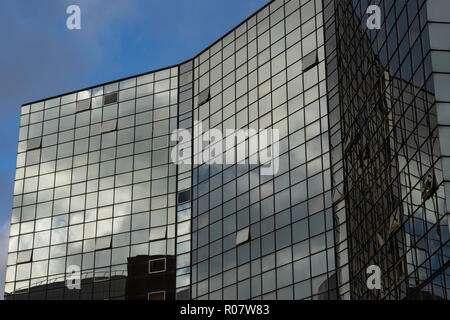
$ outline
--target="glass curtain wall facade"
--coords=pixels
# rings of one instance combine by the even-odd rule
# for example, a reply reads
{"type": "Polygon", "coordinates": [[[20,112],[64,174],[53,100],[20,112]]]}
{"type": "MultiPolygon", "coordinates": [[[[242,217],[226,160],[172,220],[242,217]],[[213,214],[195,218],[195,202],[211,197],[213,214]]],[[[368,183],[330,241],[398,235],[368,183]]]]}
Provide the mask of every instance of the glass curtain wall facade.
{"type": "MultiPolygon", "coordinates": [[[[429,10],[444,5],[444,1],[378,1],[381,13],[381,29],[371,30],[364,27],[368,1],[325,1],[334,15],[327,20],[327,40],[331,38],[335,46],[328,46],[329,72],[336,72],[330,80],[335,87],[329,97],[340,103],[332,120],[336,125],[336,139],[332,138],[332,145],[340,140],[341,144],[339,167],[345,177],[342,191],[346,216],[351,297],[355,299],[422,299],[448,299],[449,277],[449,232],[443,174],[449,168],[442,161],[441,148],[448,149],[448,135],[439,133],[435,86],[441,87],[449,81],[434,78],[429,38],[439,38],[439,32],[431,29],[427,17],[429,10]],[[366,268],[371,265],[378,265],[382,272],[382,290],[368,290],[366,268]]],[[[449,14],[445,21],[450,20],[449,14]]]]}
{"type": "Polygon", "coordinates": [[[260,167],[248,164],[252,153],[248,138],[240,143],[248,150],[243,164],[212,165],[206,164],[193,167],[192,272],[192,299],[292,299],[336,297],[335,261],[327,105],[327,97],[322,1],[309,1],[273,2],[194,59],[194,120],[201,121],[203,129],[216,128],[225,133],[227,129],[278,129],[280,133],[279,172],[272,176],[261,175],[260,167]],[[202,104],[201,96],[206,89],[211,99],[202,104]]]}
{"type": "MultiPolygon", "coordinates": [[[[19,145],[5,293],[17,299],[89,299],[140,298],[152,292],[142,292],[134,284],[137,277],[162,272],[169,284],[175,281],[173,256],[175,255],[177,166],[170,161],[170,133],[177,128],[178,67],[160,71],[28,105],[22,107],[19,145]],[[66,286],[66,271],[71,266],[80,266],[82,282],[80,290],[69,290],[66,286]],[[152,257],[165,260],[160,263],[152,263],[152,257]]],[[[167,297],[174,297],[173,283],[170,289],[161,288],[167,297]]]]}
{"type": "Polygon", "coordinates": [[[448,299],[450,283],[448,209],[450,205],[450,125],[448,41],[445,36],[450,18],[436,8],[449,5],[443,0],[375,1],[381,9],[381,30],[365,29],[367,1],[333,0],[273,0],[199,55],[179,65],[22,106],[16,175],[5,293],[5,299],[417,299],[448,299]],[[191,164],[175,165],[171,160],[171,152],[177,143],[170,138],[175,129],[185,128],[193,135],[200,125],[205,130],[253,129],[257,137],[260,129],[279,129],[279,171],[270,176],[261,174],[263,165],[251,164],[255,151],[250,135],[234,142],[246,152],[236,163],[206,164],[195,162],[200,152],[192,147],[191,164]],[[382,290],[368,290],[366,268],[377,264],[382,270],[382,290]],[[69,267],[79,266],[82,280],[79,289],[68,289],[69,267]]]}

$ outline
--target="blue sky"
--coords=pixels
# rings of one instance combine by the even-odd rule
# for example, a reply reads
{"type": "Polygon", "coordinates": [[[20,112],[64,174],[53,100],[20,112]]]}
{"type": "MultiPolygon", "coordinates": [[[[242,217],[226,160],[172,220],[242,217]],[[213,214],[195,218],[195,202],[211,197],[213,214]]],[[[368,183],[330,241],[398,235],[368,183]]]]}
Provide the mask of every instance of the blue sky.
{"type": "Polygon", "coordinates": [[[192,57],[214,42],[270,0],[58,0],[0,0],[0,39],[2,43],[0,53],[0,237],[0,298],[2,298],[10,220],[18,134],[20,106],[25,103],[168,66],[181,62],[192,57]],[[70,31],[66,28],[67,6],[75,4],[81,8],[81,30],[70,31]]]}

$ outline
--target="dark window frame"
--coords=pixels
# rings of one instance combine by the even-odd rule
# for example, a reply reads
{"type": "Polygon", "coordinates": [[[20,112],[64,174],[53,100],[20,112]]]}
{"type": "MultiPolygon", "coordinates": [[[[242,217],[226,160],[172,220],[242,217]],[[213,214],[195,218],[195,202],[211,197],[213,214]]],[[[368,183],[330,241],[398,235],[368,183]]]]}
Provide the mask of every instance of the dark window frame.
{"type": "Polygon", "coordinates": [[[318,64],[318,59],[317,50],[315,50],[313,51],[302,58],[302,69],[303,73],[306,72],[311,69],[318,64]]]}
{"type": "Polygon", "coordinates": [[[189,202],[193,201],[192,200],[192,193],[191,189],[184,189],[186,190],[179,191],[177,195],[177,203],[178,205],[183,204],[189,202]],[[188,200],[184,201],[180,201],[180,195],[185,194],[188,193],[189,195],[188,200]]]}
{"type": "Polygon", "coordinates": [[[166,272],[167,268],[167,259],[165,258],[158,258],[154,259],[150,259],[148,262],[148,274],[154,274],[159,273],[166,272]],[[158,262],[160,261],[164,261],[164,270],[160,269],[153,271],[152,270],[152,263],[154,262],[158,262]]]}
{"type": "Polygon", "coordinates": [[[104,95],[103,98],[103,106],[106,106],[118,103],[118,91],[116,91],[104,95]],[[114,96],[115,96],[115,100],[107,103],[107,99],[114,96]]]}

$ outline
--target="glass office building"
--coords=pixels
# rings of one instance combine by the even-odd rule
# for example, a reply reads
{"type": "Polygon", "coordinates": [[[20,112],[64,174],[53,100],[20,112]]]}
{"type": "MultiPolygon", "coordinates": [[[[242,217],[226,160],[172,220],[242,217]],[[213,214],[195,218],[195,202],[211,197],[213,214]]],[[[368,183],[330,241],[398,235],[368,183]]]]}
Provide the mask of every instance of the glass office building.
{"type": "MultiPolygon", "coordinates": [[[[375,0],[380,9],[380,29],[366,29],[368,0],[274,0],[193,59],[171,67],[22,106],[16,176],[5,293],[7,299],[448,299],[450,293],[449,232],[450,184],[450,83],[450,13],[450,5],[444,0],[375,0]],[[251,164],[255,154],[250,135],[237,142],[245,151],[240,162],[221,164],[174,164],[170,155],[177,142],[171,140],[171,134],[180,127],[195,133],[194,123],[201,123],[203,130],[253,129],[257,136],[260,130],[270,128],[279,131],[279,169],[274,175],[262,175],[263,165],[251,164]],[[367,266],[378,265],[381,270],[381,288],[373,291],[366,286],[367,266]],[[72,287],[73,268],[80,271],[79,287],[72,287]]],[[[189,157],[195,160],[200,154],[194,147],[189,157]]]]}

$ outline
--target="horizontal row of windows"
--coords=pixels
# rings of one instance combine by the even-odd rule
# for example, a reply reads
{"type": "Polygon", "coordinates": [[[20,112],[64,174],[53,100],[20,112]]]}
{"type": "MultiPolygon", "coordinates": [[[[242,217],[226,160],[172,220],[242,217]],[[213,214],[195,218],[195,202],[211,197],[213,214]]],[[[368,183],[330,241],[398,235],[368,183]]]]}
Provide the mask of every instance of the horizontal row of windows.
{"type": "MultiPolygon", "coordinates": [[[[61,221],[65,217],[61,216],[53,218],[53,225],[50,231],[50,218],[36,220],[36,230],[30,230],[34,233],[28,233],[22,232],[20,237],[16,237],[13,230],[11,235],[10,248],[10,252],[27,250],[51,245],[56,245],[64,243],[105,236],[113,234],[118,235],[119,233],[128,232],[132,230],[135,236],[140,239],[147,239],[144,241],[152,241],[167,237],[171,238],[175,237],[175,226],[167,223],[173,223],[163,210],[148,213],[144,213],[119,217],[91,222],[81,223],[75,224],[71,223],[69,227],[65,226],[61,226],[61,221]]],[[[178,223],[177,235],[185,235],[190,226],[189,223],[178,223]]],[[[27,228],[27,225],[22,226],[27,228]]],[[[121,246],[119,244],[114,246],[121,246]]]]}
{"type": "MultiPolygon", "coordinates": [[[[149,244],[143,244],[109,250],[104,250],[75,255],[47,260],[38,261],[31,263],[18,264],[17,266],[12,266],[7,268],[7,282],[14,281],[18,282],[29,279],[37,279],[46,280],[41,277],[49,277],[66,274],[66,268],[72,265],[80,266],[84,274],[88,273],[89,269],[96,268],[103,268],[99,270],[104,274],[108,274],[110,265],[114,269],[121,269],[126,272],[127,268],[125,264],[127,263],[127,258],[131,257],[135,257],[139,255],[166,255],[166,250],[168,255],[173,255],[174,247],[174,239],[170,239],[166,241],[156,241],[149,244]]],[[[33,254],[37,255],[48,256],[48,248],[34,249],[33,254]]],[[[21,286],[18,283],[17,287],[21,286]]]]}
{"type": "MultiPolygon", "coordinates": [[[[177,102],[176,90],[171,90],[159,94],[151,95],[136,99],[132,95],[125,100],[102,107],[101,101],[98,103],[92,100],[92,110],[91,107],[91,99],[85,100],[76,104],[75,103],[65,106],[64,109],[56,108],[49,109],[45,113],[45,118],[43,112],[34,113],[30,119],[27,115],[21,117],[21,131],[20,136],[26,133],[26,126],[29,126],[31,134],[35,134],[38,129],[42,127],[42,123],[46,125],[57,123],[57,119],[60,119],[61,124],[72,122],[73,127],[76,119],[77,128],[87,124],[92,117],[92,123],[98,122],[102,120],[105,121],[119,117],[122,117],[139,112],[155,109],[155,117],[162,112],[161,108],[177,102]]],[[[60,130],[67,130],[63,126],[60,130]]],[[[176,116],[176,110],[173,110],[174,115],[176,116]]]]}
{"type": "Polygon", "coordinates": [[[132,202],[114,203],[114,189],[89,194],[75,197],[59,199],[45,202],[20,208],[13,209],[12,223],[15,223],[22,219],[22,221],[29,221],[38,218],[51,216],[53,210],[53,215],[58,215],[68,213],[71,211],[76,212],[76,208],[83,210],[93,209],[94,210],[99,207],[115,205],[115,212],[124,212],[129,211],[132,207],[133,212],[149,209],[158,209],[175,205],[176,197],[174,193],[166,195],[155,196],[150,200],[146,184],[142,184],[138,198],[142,192],[142,199],[136,199],[132,202]],[[82,201],[82,203],[76,203],[76,201],[82,201]]]}
{"type": "MultiPolygon", "coordinates": [[[[113,220],[113,207],[105,207],[84,212],[71,212],[70,219],[68,214],[32,220],[20,224],[20,238],[14,236],[19,235],[19,224],[12,224],[11,231],[10,251],[30,249],[33,244],[33,231],[35,240],[34,247],[48,245],[50,240],[50,231],[44,231],[52,229],[52,244],[63,243],[69,237],[68,241],[73,241],[132,230],[147,229],[151,227],[164,226],[168,223],[174,223],[174,208],[155,210],[150,212],[136,213],[130,216],[127,211],[120,211],[127,208],[131,211],[131,203],[126,203],[116,207],[113,220]]],[[[198,216],[193,222],[193,231],[199,230],[198,245],[209,243],[234,232],[238,229],[240,233],[245,231],[241,229],[251,225],[250,232],[245,233],[248,241],[250,234],[254,238],[285,226],[291,223],[291,215],[289,209],[282,211],[278,208],[273,206],[277,198],[269,197],[261,203],[261,210],[259,203],[253,204],[248,208],[238,210],[237,215],[226,213],[227,206],[212,209],[210,214],[198,216]],[[209,228],[203,227],[210,223],[209,228]]],[[[304,202],[292,208],[292,223],[305,218],[309,211],[311,222],[311,236],[324,231],[323,214],[313,214],[322,209],[324,205],[316,202],[323,200],[319,198],[304,202]]],[[[178,236],[191,228],[190,223],[184,222],[189,215],[189,211],[178,211],[178,236]]],[[[327,228],[332,228],[332,222],[327,220],[327,228]]],[[[331,206],[329,200],[325,207],[331,206]]],[[[295,236],[301,236],[301,232],[295,236]]],[[[239,234],[236,238],[242,238],[239,234]]]]}
{"type": "MultiPolygon", "coordinates": [[[[28,135],[28,139],[31,139],[56,133],[80,128],[77,133],[86,136],[100,134],[102,125],[100,122],[104,122],[117,119],[119,114],[118,126],[119,124],[119,128],[135,125],[135,119],[131,117],[126,118],[126,116],[135,115],[136,113],[146,112],[140,115],[145,118],[136,118],[137,125],[169,118],[169,107],[165,108],[169,103],[158,106],[154,106],[145,100],[140,103],[138,98],[135,108],[135,101],[131,99],[128,103],[120,104],[119,109],[116,105],[104,108],[109,110],[104,110],[102,118],[102,109],[95,109],[91,112],[89,111],[80,113],[76,115],[71,115],[26,126],[20,128],[19,141],[26,140],[28,135]],[[90,125],[94,132],[89,133],[89,127],[81,128],[90,125]],[[153,112],[147,112],[153,109],[155,109],[153,112]]],[[[172,116],[177,116],[176,109],[170,106],[172,116]]],[[[66,135],[72,134],[67,131],[66,135]]]]}
{"type": "MultiPolygon", "coordinates": [[[[37,247],[16,253],[12,251],[9,255],[8,265],[19,265],[25,263],[36,262],[68,255],[68,256],[96,251],[112,249],[113,257],[112,265],[126,262],[126,255],[122,255],[129,252],[126,246],[142,243],[157,247],[164,243],[158,240],[166,239],[170,240],[168,232],[174,232],[173,225],[171,230],[164,227],[150,229],[150,243],[148,229],[137,232],[117,234],[75,242],[65,243],[48,247],[37,247]],[[121,253],[123,261],[118,263],[121,253]]],[[[257,238],[246,244],[242,244],[236,249],[226,249],[227,240],[210,243],[210,249],[206,248],[206,257],[202,248],[193,257],[193,261],[204,264],[209,258],[212,274],[222,271],[222,256],[224,260],[224,271],[236,265],[241,265],[262,255],[270,254],[276,248],[278,262],[277,267],[288,262],[283,256],[287,254],[290,256],[290,241],[283,238],[287,228],[276,231],[276,238],[270,237],[257,238]],[[269,243],[267,239],[276,240],[276,245],[269,243]]],[[[301,250],[298,255],[293,256],[295,261],[309,255],[313,255],[326,249],[334,246],[333,239],[333,231],[323,233],[316,236],[310,235],[308,241],[308,234],[296,225],[292,227],[293,232],[300,230],[304,236],[299,235],[293,238],[294,248],[301,250]]],[[[179,242],[182,235],[188,234],[180,229],[178,233],[177,255],[183,254],[190,251],[190,242],[179,242]]],[[[265,258],[270,270],[272,264],[268,263],[273,255],[265,258]]]]}
{"type": "MultiPolygon", "coordinates": [[[[42,111],[42,110],[52,108],[60,105],[64,105],[89,98],[94,98],[116,92],[138,86],[155,82],[160,84],[154,84],[158,88],[165,88],[169,77],[177,77],[178,73],[178,69],[176,66],[175,68],[162,70],[155,73],[150,73],[145,75],[98,87],[59,97],[36,103],[29,105],[22,106],[22,114],[27,114],[42,111]],[[166,78],[167,80],[161,81],[166,78]]],[[[172,82],[176,85],[176,78],[172,78],[172,82]]]]}
{"type": "MultiPolygon", "coordinates": [[[[310,254],[308,241],[304,241],[292,247],[288,247],[279,251],[275,254],[270,254],[258,259],[251,260],[252,272],[252,276],[278,268],[290,266],[293,261],[296,268],[296,281],[320,274],[324,272],[323,265],[327,266],[320,261],[328,256],[333,258],[333,251],[331,250],[314,253],[313,250],[310,254]],[[310,272],[309,260],[313,265],[310,272]]],[[[46,275],[48,270],[49,276],[57,274],[56,269],[64,270],[65,258],[61,258],[42,261],[31,264],[21,265],[17,266],[18,276],[17,281],[22,281],[26,275],[30,276],[28,272],[33,268],[32,278],[42,277],[46,275]],[[63,265],[61,269],[61,262],[63,265]]],[[[113,261],[126,262],[126,258],[130,248],[124,247],[109,251],[102,251],[95,253],[96,264],[100,267],[104,265],[108,266],[112,264],[103,260],[106,258],[111,259],[111,252],[113,258],[112,269],[121,268],[113,261]]],[[[228,253],[223,255],[225,273],[231,275],[236,271],[235,267],[232,261],[236,259],[228,253]],[[228,258],[232,259],[228,263],[228,258]]],[[[250,276],[249,270],[250,264],[248,262],[241,262],[239,268],[240,280],[250,276]],[[247,267],[247,274],[245,277],[245,271],[247,267]]],[[[83,270],[89,269],[89,265],[93,264],[94,253],[88,253],[83,255],[83,270]]],[[[82,265],[81,260],[81,255],[67,257],[67,264],[74,264],[82,265]]],[[[221,260],[223,256],[219,256],[209,262],[215,269],[222,268],[221,260]]],[[[227,278],[226,283],[233,283],[233,277],[227,278]]],[[[8,280],[10,277],[10,273],[17,268],[9,268],[8,280]]]]}

